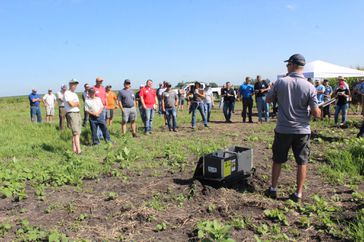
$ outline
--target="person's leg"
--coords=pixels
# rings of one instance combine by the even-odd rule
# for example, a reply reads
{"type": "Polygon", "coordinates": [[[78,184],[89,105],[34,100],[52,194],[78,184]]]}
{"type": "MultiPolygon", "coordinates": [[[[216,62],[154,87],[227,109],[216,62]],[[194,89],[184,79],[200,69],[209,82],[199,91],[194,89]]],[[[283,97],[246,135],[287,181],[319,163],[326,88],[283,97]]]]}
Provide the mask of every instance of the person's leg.
{"type": "Polygon", "coordinates": [[[31,122],[33,122],[33,124],[36,120],[36,110],[34,106],[31,106],[30,108],[30,112],[31,122]]]}
{"type": "Polygon", "coordinates": [[[330,105],[328,105],[327,108],[327,114],[330,120],[331,116],[330,109],[330,105]]]}
{"type": "Polygon", "coordinates": [[[278,184],[278,180],[281,172],[281,164],[279,163],[273,162],[272,169],[271,186],[273,189],[277,189],[278,184]]]}
{"type": "Polygon", "coordinates": [[[303,196],[302,195],[304,184],[307,172],[307,165],[298,165],[297,168],[297,188],[296,192],[298,196],[299,197],[303,196]]]}
{"type": "Polygon", "coordinates": [[[37,122],[40,123],[42,122],[42,119],[41,110],[39,106],[37,107],[36,108],[37,122]]]}
{"type": "Polygon", "coordinates": [[[212,109],[212,102],[210,103],[208,103],[208,110],[207,117],[207,121],[210,122],[211,113],[212,109]]]}
{"type": "Polygon", "coordinates": [[[225,121],[229,121],[228,112],[228,102],[224,102],[223,107],[223,111],[225,119],[225,121]]]}
{"type": "Polygon", "coordinates": [[[95,145],[99,143],[99,140],[97,132],[98,128],[97,123],[97,119],[91,118],[90,116],[89,120],[91,132],[92,138],[92,144],[95,145]]]}
{"type": "Polygon", "coordinates": [[[342,123],[345,124],[347,120],[347,116],[348,104],[344,104],[346,105],[342,105],[342,123]]]}
{"type": "Polygon", "coordinates": [[[177,129],[177,112],[176,108],[173,108],[172,111],[172,127],[173,131],[176,131],[177,129]]]}
{"type": "Polygon", "coordinates": [[[135,135],[136,133],[136,122],[134,119],[132,122],[131,120],[131,124],[132,134],[135,135]]]}
{"type": "Polygon", "coordinates": [[[265,113],[265,121],[268,122],[269,120],[269,114],[270,110],[269,103],[266,102],[266,98],[264,95],[263,100],[263,106],[265,113]]]}
{"type": "Polygon", "coordinates": [[[77,153],[77,143],[76,145],[77,141],[76,143],[76,137],[74,134],[72,137],[72,149],[74,153],[77,153]]]}
{"type": "Polygon", "coordinates": [[[85,108],[84,110],[84,116],[82,126],[85,127],[86,127],[86,125],[88,118],[88,112],[86,112],[85,108]]]}
{"type": "Polygon", "coordinates": [[[126,122],[123,120],[121,124],[121,133],[124,134],[126,133],[126,122]]]}
{"type": "Polygon", "coordinates": [[[151,114],[151,111],[150,113],[151,109],[149,108],[145,109],[144,108],[145,116],[145,132],[149,132],[149,123],[151,122],[149,122],[151,114]]]}
{"type": "Polygon", "coordinates": [[[207,122],[206,114],[205,113],[203,103],[199,103],[198,106],[199,111],[201,115],[204,125],[206,126],[208,125],[207,122]]]}
{"type": "Polygon", "coordinates": [[[234,113],[235,113],[235,101],[230,104],[232,104],[231,108],[231,112],[234,113]]]}
{"type": "Polygon", "coordinates": [[[190,103],[191,119],[191,124],[192,128],[195,128],[196,126],[196,115],[197,105],[194,101],[193,103],[190,103]]]}
{"type": "Polygon", "coordinates": [[[298,197],[302,197],[302,193],[305,180],[307,172],[307,164],[309,160],[310,154],[310,134],[304,135],[299,134],[301,135],[296,134],[298,135],[294,135],[294,137],[292,145],[292,149],[297,165],[297,176],[296,180],[297,184],[296,196],[298,197]]]}
{"type": "Polygon", "coordinates": [[[256,99],[256,103],[258,114],[258,119],[260,123],[262,120],[262,101],[261,97],[257,97],[256,99]]]}
{"type": "Polygon", "coordinates": [[[362,123],[359,133],[357,135],[358,139],[360,137],[364,137],[364,121],[363,119],[362,123]]]}
{"type": "Polygon", "coordinates": [[[252,118],[252,112],[253,104],[253,100],[251,97],[248,101],[247,105],[248,107],[248,114],[250,124],[252,121],[253,123],[252,118]]]}
{"type": "Polygon", "coordinates": [[[172,116],[172,108],[168,108],[167,107],[166,112],[167,123],[169,131],[172,131],[172,126],[171,122],[172,116]]]}
{"type": "Polygon", "coordinates": [[[244,123],[246,122],[247,110],[248,105],[247,104],[247,99],[243,99],[242,101],[243,107],[242,114],[242,118],[244,123]]]}
{"type": "Polygon", "coordinates": [[[150,111],[149,127],[149,132],[152,132],[152,125],[155,112],[156,111],[152,108],[150,111]]]}
{"type": "Polygon", "coordinates": [[[110,111],[109,125],[110,126],[112,126],[113,122],[113,119],[114,111],[112,108],[110,111]]]}
{"type": "Polygon", "coordinates": [[[275,134],[275,135],[272,147],[273,157],[272,172],[271,183],[271,187],[275,190],[277,189],[278,183],[279,178],[281,170],[281,164],[286,162],[288,157],[288,152],[291,146],[292,140],[291,135],[276,133],[275,134]]]}
{"type": "Polygon", "coordinates": [[[335,109],[335,113],[334,117],[335,123],[336,125],[338,122],[338,117],[340,109],[340,106],[338,105],[336,105],[335,109]]]}
{"type": "Polygon", "coordinates": [[[99,118],[97,122],[99,127],[100,127],[101,131],[102,131],[103,137],[106,142],[110,142],[111,141],[109,132],[107,128],[107,126],[105,120],[99,118]]]}

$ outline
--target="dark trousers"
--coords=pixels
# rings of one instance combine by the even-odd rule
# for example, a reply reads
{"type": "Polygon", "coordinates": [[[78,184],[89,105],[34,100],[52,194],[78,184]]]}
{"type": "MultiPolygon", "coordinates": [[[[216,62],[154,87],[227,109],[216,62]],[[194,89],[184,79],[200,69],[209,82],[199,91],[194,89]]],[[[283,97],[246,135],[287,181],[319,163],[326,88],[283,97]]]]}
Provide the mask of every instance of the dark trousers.
{"type": "Polygon", "coordinates": [[[330,105],[326,105],[328,106],[323,107],[323,117],[324,119],[327,115],[330,119],[331,116],[330,111],[330,105]]]}
{"type": "Polygon", "coordinates": [[[358,135],[356,136],[359,137],[364,137],[364,121],[363,121],[358,135]]]}
{"type": "Polygon", "coordinates": [[[86,127],[87,120],[89,119],[89,114],[85,109],[84,112],[84,116],[82,126],[85,127],[86,127]]]}
{"type": "Polygon", "coordinates": [[[97,132],[97,131],[99,127],[101,131],[104,139],[106,142],[110,142],[111,141],[109,132],[105,121],[104,116],[101,115],[100,117],[94,117],[90,116],[89,119],[92,135],[92,141],[93,145],[96,145],[100,143],[97,132]]]}
{"type": "Polygon", "coordinates": [[[224,115],[226,121],[231,121],[231,114],[233,110],[233,107],[234,103],[230,101],[224,101],[223,111],[224,115]]]}
{"type": "Polygon", "coordinates": [[[59,128],[60,130],[64,130],[66,119],[66,112],[63,106],[60,106],[59,109],[59,128]]]}
{"type": "Polygon", "coordinates": [[[243,98],[242,103],[243,101],[243,107],[242,114],[243,122],[246,122],[247,110],[248,112],[249,123],[250,122],[252,122],[252,113],[253,103],[253,99],[251,98],[243,98]]]}

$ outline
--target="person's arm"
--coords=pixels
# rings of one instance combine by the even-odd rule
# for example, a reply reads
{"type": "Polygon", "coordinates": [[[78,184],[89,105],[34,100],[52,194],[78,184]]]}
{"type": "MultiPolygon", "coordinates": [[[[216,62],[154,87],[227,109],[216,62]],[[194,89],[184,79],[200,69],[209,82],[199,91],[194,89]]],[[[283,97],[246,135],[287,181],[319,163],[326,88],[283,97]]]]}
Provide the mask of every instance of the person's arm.
{"type": "Polygon", "coordinates": [[[43,97],[42,101],[46,108],[48,105],[46,102],[46,96],[43,96],[43,97]]]}
{"type": "Polygon", "coordinates": [[[278,84],[277,86],[278,83],[277,83],[271,88],[270,88],[266,96],[266,101],[267,103],[271,103],[275,101],[276,101],[277,97],[277,88],[278,84]]]}
{"type": "Polygon", "coordinates": [[[162,111],[165,112],[165,101],[163,95],[162,96],[162,111]]]}
{"type": "Polygon", "coordinates": [[[118,102],[117,103],[122,113],[123,111],[124,113],[124,110],[121,99],[123,98],[121,96],[119,92],[118,98],[118,102]]]}
{"type": "Polygon", "coordinates": [[[310,89],[310,94],[309,101],[310,111],[311,115],[315,117],[316,118],[320,118],[321,116],[321,110],[318,105],[317,95],[315,89],[313,85],[311,91],[310,89]]]}
{"type": "Polygon", "coordinates": [[[155,100],[154,109],[157,110],[158,106],[158,97],[159,96],[155,95],[155,100]]]}
{"type": "Polygon", "coordinates": [[[175,96],[175,107],[178,107],[179,99],[177,93],[175,96]]]}
{"type": "Polygon", "coordinates": [[[75,101],[69,100],[67,96],[66,95],[64,96],[65,102],[66,102],[70,105],[68,106],[75,107],[79,107],[80,105],[79,101],[75,101]]]}

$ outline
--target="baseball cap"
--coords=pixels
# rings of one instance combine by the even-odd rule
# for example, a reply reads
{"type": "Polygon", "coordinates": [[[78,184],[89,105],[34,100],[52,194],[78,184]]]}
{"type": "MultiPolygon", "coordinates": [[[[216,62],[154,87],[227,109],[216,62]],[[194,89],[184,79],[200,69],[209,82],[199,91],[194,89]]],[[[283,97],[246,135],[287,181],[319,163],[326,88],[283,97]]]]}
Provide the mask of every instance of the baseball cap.
{"type": "Polygon", "coordinates": [[[345,80],[343,76],[338,76],[338,78],[336,79],[341,80],[345,80]]]}
{"type": "Polygon", "coordinates": [[[167,87],[171,87],[172,86],[169,82],[165,82],[165,86],[167,87]]]}
{"type": "Polygon", "coordinates": [[[101,77],[97,77],[96,80],[96,82],[102,82],[103,80],[103,78],[101,77]]]}
{"type": "Polygon", "coordinates": [[[36,88],[32,88],[32,92],[35,92],[33,93],[37,92],[36,88]]]}
{"type": "Polygon", "coordinates": [[[79,83],[76,79],[72,79],[69,83],[70,84],[79,84],[79,83]]]}
{"type": "Polygon", "coordinates": [[[124,82],[124,84],[131,84],[131,81],[129,79],[125,79],[124,82]]]}
{"type": "Polygon", "coordinates": [[[303,55],[299,54],[296,54],[292,55],[289,59],[284,61],[285,62],[287,62],[295,64],[300,66],[304,66],[306,62],[305,63],[305,59],[303,55]]]}
{"type": "Polygon", "coordinates": [[[104,88],[110,88],[111,90],[112,86],[110,85],[108,85],[104,88]]]}
{"type": "Polygon", "coordinates": [[[66,84],[62,84],[61,87],[61,89],[67,89],[67,88],[66,84]]]}

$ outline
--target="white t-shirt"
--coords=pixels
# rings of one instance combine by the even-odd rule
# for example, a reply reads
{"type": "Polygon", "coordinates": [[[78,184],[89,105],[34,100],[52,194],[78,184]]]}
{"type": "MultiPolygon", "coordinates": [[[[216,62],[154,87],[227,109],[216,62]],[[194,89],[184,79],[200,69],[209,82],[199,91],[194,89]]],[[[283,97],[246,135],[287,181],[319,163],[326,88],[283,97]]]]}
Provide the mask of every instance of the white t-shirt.
{"type": "Polygon", "coordinates": [[[98,112],[104,105],[102,103],[101,99],[98,97],[90,98],[88,97],[85,101],[85,111],[96,112],[98,112]]]}
{"type": "Polygon", "coordinates": [[[43,99],[48,106],[50,107],[54,107],[55,102],[56,98],[54,94],[53,93],[51,94],[45,94],[43,97],[43,99]]]}
{"type": "Polygon", "coordinates": [[[60,91],[58,91],[57,94],[57,98],[58,106],[60,107],[64,107],[64,94],[60,91]]]}
{"type": "Polygon", "coordinates": [[[76,93],[72,92],[69,90],[67,90],[64,94],[64,107],[66,112],[78,112],[80,111],[79,107],[71,107],[68,102],[70,101],[73,102],[78,102],[79,104],[79,99],[76,93]]]}

